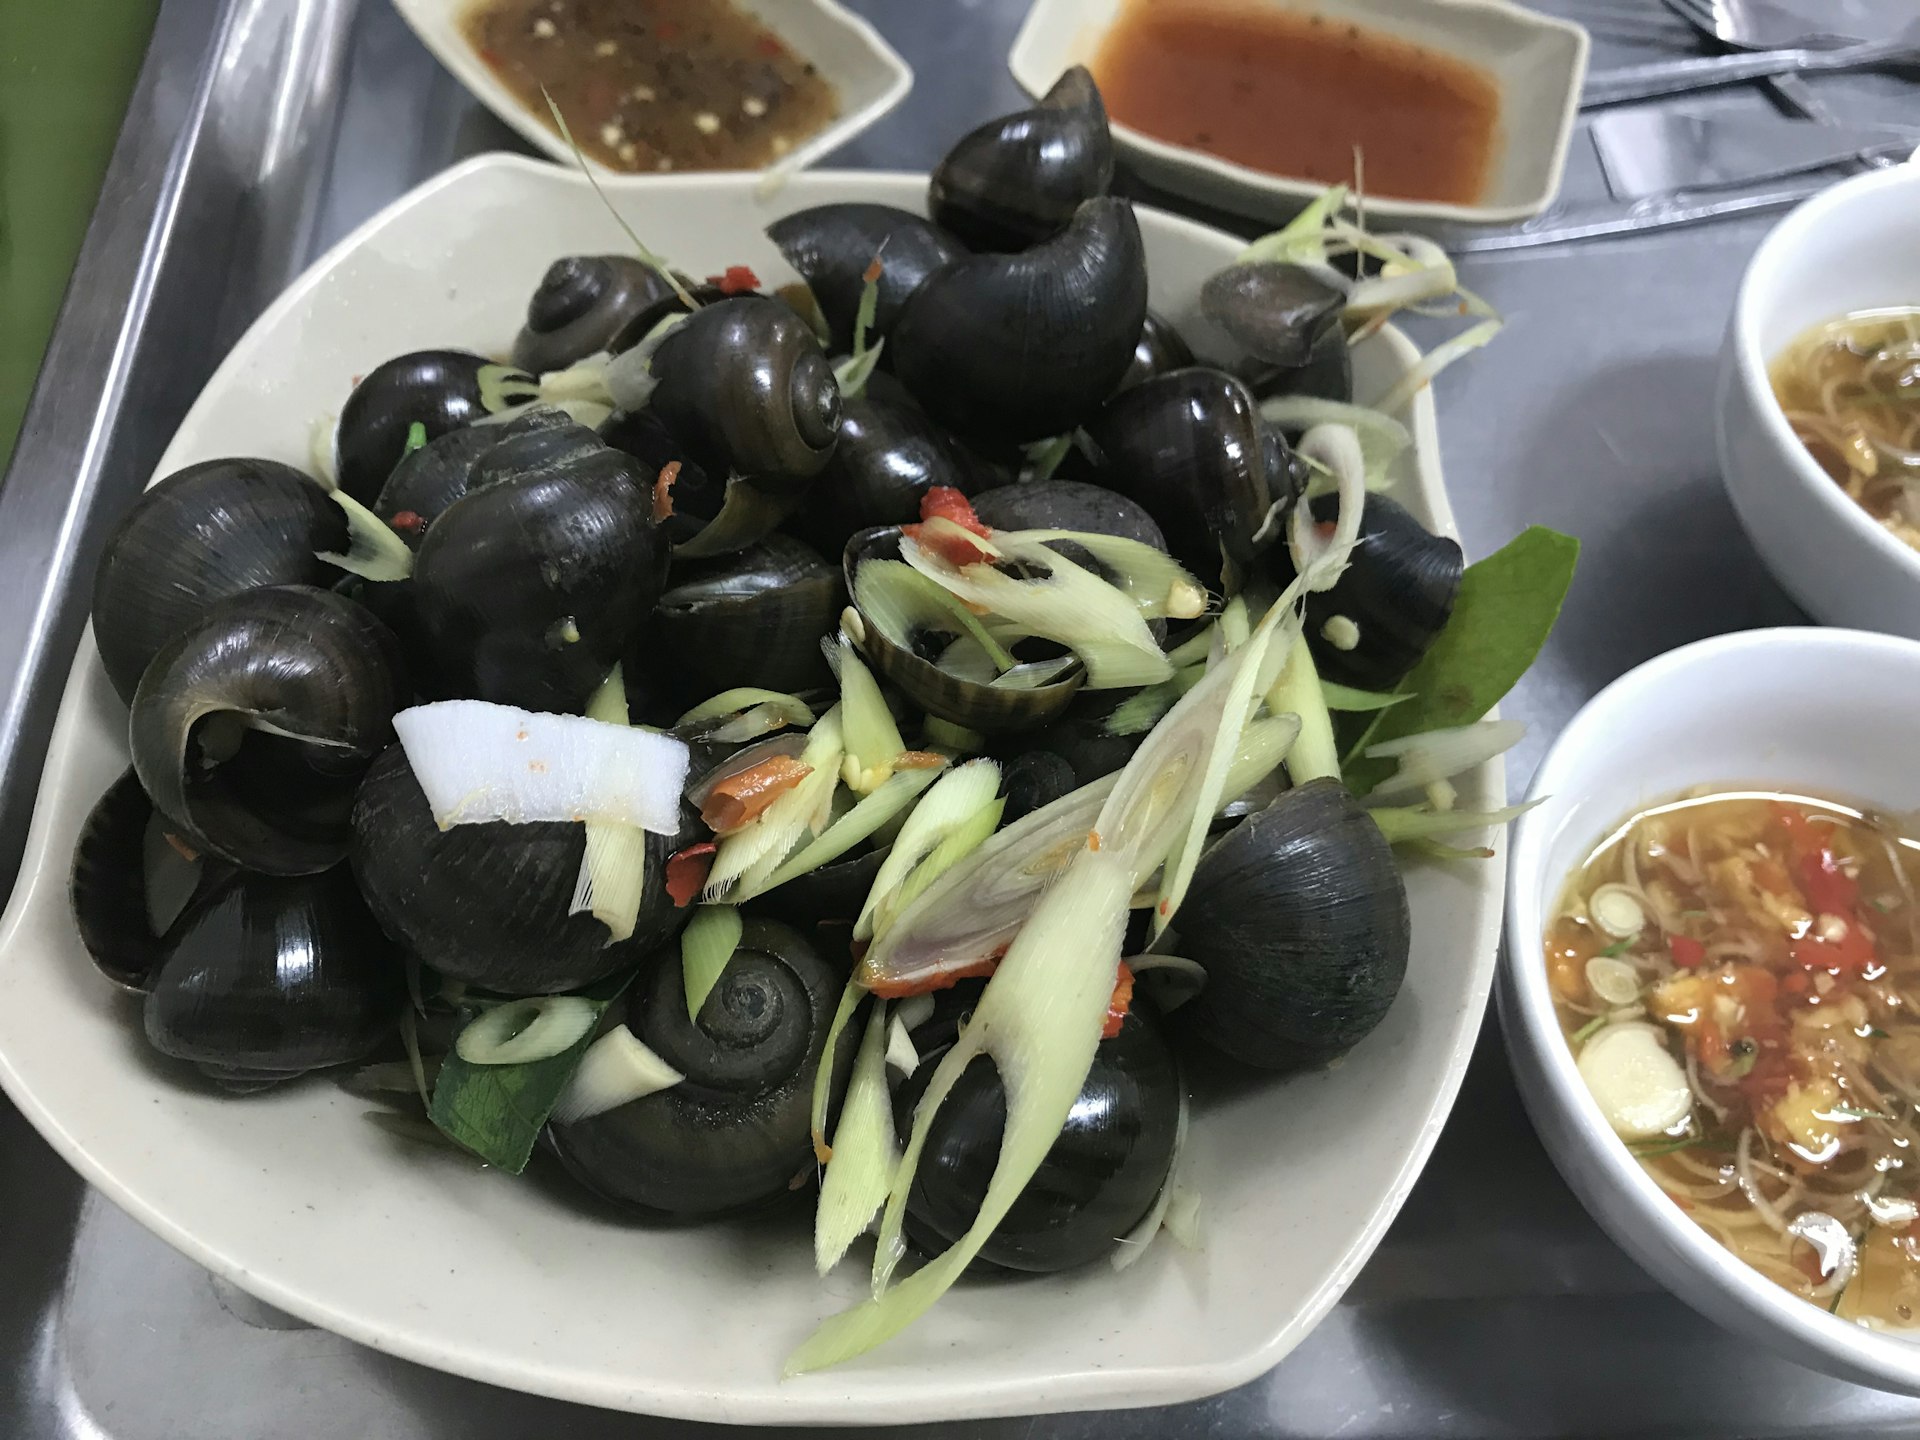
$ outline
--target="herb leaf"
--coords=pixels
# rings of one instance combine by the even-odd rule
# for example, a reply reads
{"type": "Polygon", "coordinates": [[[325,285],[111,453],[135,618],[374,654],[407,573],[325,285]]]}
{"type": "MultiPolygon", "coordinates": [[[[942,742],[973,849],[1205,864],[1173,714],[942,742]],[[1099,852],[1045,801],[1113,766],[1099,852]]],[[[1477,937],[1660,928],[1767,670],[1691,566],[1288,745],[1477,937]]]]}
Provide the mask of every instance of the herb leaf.
{"type": "MultiPolygon", "coordinates": [[[[429,1115],[437,1129],[490,1165],[514,1175],[525,1168],[539,1134],[596,1035],[591,1028],[568,1049],[543,1060],[515,1065],[474,1065],[450,1051],[443,1061],[433,1091],[429,1115]]],[[[625,988],[633,976],[628,971],[581,991],[581,997],[593,1004],[597,1017],[625,988]]],[[[465,1021],[479,1013],[479,1007],[462,1007],[465,1021]]]]}
{"type": "Polygon", "coordinates": [[[1599,951],[1596,958],[1614,958],[1624,953],[1631,947],[1633,940],[1629,938],[1617,940],[1603,949],[1599,951]]]}
{"type": "Polygon", "coordinates": [[[1629,1147],[1638,1158],[1653,1158],[1708,1144],[1706,1137],[1695,1136],[1629,1147]]]}
{"type": "Polygon", "coordinates": [[[1513,687],[1543,646],[1564,602],[1580,548],[1577,539],[1534,525],[1502,549],[1466,568],[1451,619],[1430,650],[1398,688],[1412,698],[1382,712],[1350,751],[1345,777],[1354,792],[1364,795],[1394,770],[1392,761],[1357,759],[1364,749],[1384,741],[1478,721],[1513,687]]]}
{"type": "Polygon", "coordinates": [[[1575,1043],[1583,1042],[1606,1024],[1608,1019],[1606,1013],[1594,1017],[1583,1025],[1571,1035],[1570,1040],[1575,1043]]]}

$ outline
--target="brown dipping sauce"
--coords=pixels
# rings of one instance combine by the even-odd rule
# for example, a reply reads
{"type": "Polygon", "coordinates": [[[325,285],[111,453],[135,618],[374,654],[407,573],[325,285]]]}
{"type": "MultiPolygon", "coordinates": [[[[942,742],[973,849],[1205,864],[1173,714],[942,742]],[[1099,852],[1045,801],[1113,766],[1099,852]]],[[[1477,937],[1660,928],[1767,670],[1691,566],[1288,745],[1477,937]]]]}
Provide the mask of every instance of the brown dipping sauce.
{"type": "Polygon", "coordinates": [[[1354,181],[1355,149],[1363,154],[1365,191],[1371,195],[1459,204],[1477,204],[1485,195],[1499,122],[1499,94],[1491,74],[1469,63],[1363,27],[1308,12],[1241,0],[1129,0],[1091,65],[1113,117],[1153,138],[1201,150],[1268,173],[1329,184],[1354,181]]]}
{"type": "Polygon", "coordinates": [[[462,29],[473,49],[522,104],[553,129],[544,89],[557,105],[580,149],[608,168],[629,171],[756,169],[774,162],[832,121],[840,105],[833,87],[771,31],[727,0],[480,0],[463,15],[462,29]]]}

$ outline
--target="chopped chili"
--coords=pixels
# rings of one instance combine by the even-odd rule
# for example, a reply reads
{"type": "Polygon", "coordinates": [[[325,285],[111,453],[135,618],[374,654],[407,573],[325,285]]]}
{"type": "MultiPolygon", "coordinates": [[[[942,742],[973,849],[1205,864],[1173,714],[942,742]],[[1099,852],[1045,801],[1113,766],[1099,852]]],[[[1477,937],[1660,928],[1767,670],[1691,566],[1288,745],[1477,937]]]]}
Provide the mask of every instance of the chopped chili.
{"type": "Polygon", "coordinates": [[[1102,1031],[1102,1039],[1112,1039],[1120,1033],[1129,1010],[1134,988],[1134,975],[1124,961],[1119,964],[1115,984],[1108,1007],[1106,1021],[1102,1031]]]}
{"type": "Polygon", "coordinates": [[[720,274],[707,276],[708,283],[718,288],[725,296],[731,296],[756,292],[760,289],[760,280],[751,268],[743,265],[732,265],[720,274]]]}
{"type": "Polygon", "coordinates": [[[653,516],[656,523],[660,523],[671,517],[674,512],[671,490],[681,471],[682,461],[669,461],[662,467],[654,483],[652,496],[653,516]]]}
{"type": "Polygon", "coordinates": [[[1683,968],[1694,968],[1703,963],[1706,955],[1705,947],[1702,943],[1687,936],[1676,934],[1668,937],[1669,950],[1675,964],[1683,968]]]}
{"type": "Polygon", "coordinates": [[[738,830],[758,817],[778,798],[812,773],[812,767],[789,755],[775,755],[715,782],[700,806],[701,819],[717,834],[723,836],[738,830]]]}
{"type": "Polygon", "coordinates": [[[683,908],[695,900],[704,888],[717,852],[717,845],[709,841],[688,846],[670,856],[665,866],[665,887],[676,908],[683,908]]]}

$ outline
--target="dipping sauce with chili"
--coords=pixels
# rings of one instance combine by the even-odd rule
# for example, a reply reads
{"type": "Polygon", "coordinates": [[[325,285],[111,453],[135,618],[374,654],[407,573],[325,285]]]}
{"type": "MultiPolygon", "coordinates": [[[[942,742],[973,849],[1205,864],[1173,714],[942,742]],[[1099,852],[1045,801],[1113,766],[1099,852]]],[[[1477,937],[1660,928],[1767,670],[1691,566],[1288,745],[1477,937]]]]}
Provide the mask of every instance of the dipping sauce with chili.
{"type": "Polygon", "coordinates": [[[1270,174],[1325,184],[1355,181],[1355,148],[1363,154],[1365,191],[1381,197],[1471,205],[1484,199],[1499,128],[1500,98],[1493,76],[1478,66],[1374,30],[1312,12],[1245,0],[1128,0],[1090,64],[1112,117],[1152,138],[1200,150],[1270,174]]]}
{"type": "Polygon", "coordinates": [[[521,103],[552,129],[546,96],[550,94],[582,151],[610,169],[639,172],[756,169],[774,162],[835,119],[840,103],[832,86],[770,30],[727,0],[479,0],[463,15],[462,30],[475,51],[521,103]]]}

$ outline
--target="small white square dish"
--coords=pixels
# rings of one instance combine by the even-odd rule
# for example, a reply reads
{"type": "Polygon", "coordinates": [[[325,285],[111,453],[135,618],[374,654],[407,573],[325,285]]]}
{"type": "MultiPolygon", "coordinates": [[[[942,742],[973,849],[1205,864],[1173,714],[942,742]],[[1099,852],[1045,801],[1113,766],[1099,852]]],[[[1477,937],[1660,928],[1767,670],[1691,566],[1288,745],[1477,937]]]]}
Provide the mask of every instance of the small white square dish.
{"type": "MultiPolygon", "coordinates": [[[[913,86],[913,71],[872,25],[833,0],[736,0],[739,9],[766,27],[832,86],[838,97],[838,111],[830,122],[792,147],[781,163],[785,168],[809,166],[882,119],[901,102],[913,86]]],[[[395,8],[429,51],[484,105],[538,149],[564,165],[576,165],[576,155],[546,116],[527,108],[481,56],[462,27],[468,13],[486,0],[394,0],[395,8]]],[[[630,173],[607,166],[588,156],[586,163],[603,175],[630,173]]]]}
{"type": "MultiPolygon", "coordinates": [[[[1405,53],[1408,46],[1477,68],[1491,83],[1497,104],[1481,193],[1471,202],[1399,198],[1368,186],[1367,212],[1382,219],[1499,224],[1521,221],[1542,211],[1558,193],[1584,78],[1590,42],[1580,26],[1497,0],[1173,0],[1205,10],[1209,24],[1259,23],[1276,12],[1336,31],[1359,26],[1358,38],[1374,38],[1405,53]]],[[[1274,173],[1146,133],[1128,122],[1127,107],[1108,95],[1111,129],[1121,156],[1143,179],[1172,193],[1263,220],[1284,219],[1322,192],[1330,179],[1274,173]]],[[[1064,69],[1085,63],[1102,83],[1102,45],[1135,8],[1167,0],[1036,0],[1010,52],[1009,66],[1018,84],[1035,96],[1044,94],[1064,69]]],[[[1387,97],[1372,96],[1368,103],[1381,107],[1387,97]]]]}

